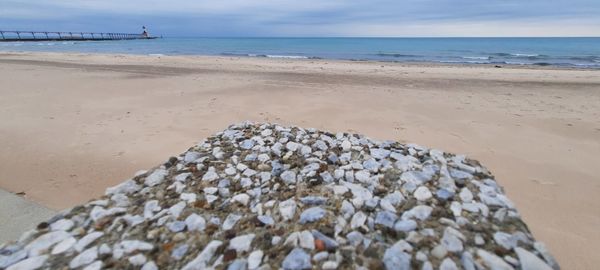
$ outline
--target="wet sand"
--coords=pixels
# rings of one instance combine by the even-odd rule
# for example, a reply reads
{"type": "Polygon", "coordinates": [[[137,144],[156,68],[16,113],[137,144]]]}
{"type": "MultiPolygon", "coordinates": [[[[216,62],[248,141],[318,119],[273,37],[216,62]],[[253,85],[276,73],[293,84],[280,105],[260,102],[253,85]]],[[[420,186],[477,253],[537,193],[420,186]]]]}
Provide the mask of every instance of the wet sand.
{"type": "Polygon", "coordinates": [[[546,243],[564,269],[591,269],[600,264],[600,258],[594,255],[600,244],[600,179],[598,166],[600,157],[600,71],[547,68],[475,66],[310,60],[213,57],[174,57],[37,53],[0,53],[0,188],[13,192],[25,192],[24,197],[54,209],[69,207],[103,193],[105,188],[125,180],[138,170],[149,168],[230,124],[245,120],[274,122],[328,130],[358,132],[373,138],[411,142],[469,156],[480,161],[495,174],[497,179],[517,206],[537,239],[546,243]]]}

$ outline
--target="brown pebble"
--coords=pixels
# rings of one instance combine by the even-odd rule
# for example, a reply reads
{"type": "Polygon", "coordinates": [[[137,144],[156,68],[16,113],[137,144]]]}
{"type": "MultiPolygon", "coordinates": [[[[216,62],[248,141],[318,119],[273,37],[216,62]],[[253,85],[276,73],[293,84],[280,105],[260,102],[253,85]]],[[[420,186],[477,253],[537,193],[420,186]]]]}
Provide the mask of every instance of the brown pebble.
{"type": "Polygon", "coordinates": [[[237,254],[236,250],[232,249],[225,251],[223,255],[223,261],[226,262],[231,261],[237,258],[237,254]]]}
{"type": "Polygon", "coordinates": [[[235,230],[231,229],[232,230],[228,230],[224,232],[224,235],[225,239],[231,239],[235,237],[236,235],[236,234],[235,230]]]}
{"type": "Polygon", "coordinates": [[[168,243],[166,243],[162,245],[163,250],[168,251],[166,252],[170,252],[173,248],[175,244],[176,243],[170,242],[168,243]]]}
{"type": "Polygon", "coordinates": [[[37,227],[38,230],[43,230],[48,228],[49,226],[50,225],[46,222],[42,222],[38,224],[37,227]]]}
{"type": "Polygon", "coordinates": [[[324,242],[325,241],[323,241],[319,239],[315,239],[315,247],[317,251],[324,251],[326,250],[326,246],[324,242]]]}

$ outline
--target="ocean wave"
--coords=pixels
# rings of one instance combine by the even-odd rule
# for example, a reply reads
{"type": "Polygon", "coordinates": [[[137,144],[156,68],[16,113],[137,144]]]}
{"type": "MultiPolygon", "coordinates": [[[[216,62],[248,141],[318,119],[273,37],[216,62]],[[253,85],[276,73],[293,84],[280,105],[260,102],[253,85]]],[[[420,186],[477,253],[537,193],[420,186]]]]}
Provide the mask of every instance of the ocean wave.
{"type": "Polygon", "coordinates": [[[397,53],[383,53],[381,52],[376,54],[375,55],[383,57],[390,57],[401,58],[418,57],[422,57],[418,55],[403,54],[397,53]]]}
{"type": "Polygon", "coordinates": [[[541,55],[537,54],[532,54],[516,53],[512,53],[509,55],[517,57],[538,57],[541,55]]]}
{"type": "Polygon", "coordinates": [[[589,62],[600,62],[600,56],[572,56],[567,58],[570,60],[582,61],[589,62]]]}
{"type": "Polygon", "coordinates": [[[155,53],[151,53],[153,54],[148,54],[148,56],[152,56],[159,57],[165,56],[165,54],[155,53]]]}
{"type": "Polygon", "coordinates": [[[600,68],[600,61],[599,61],[595,63],[576,63],[572,65],[574,65],[580,67],[585,67],[600,68]]]}
{"type": "Polygon", "coordinates": [[[306,56],[290,55],[266,55],[267,58],[278,58],[295,59],[308,59],[310,58],[306,56]]]}
{"type": "Polygon", "coordinates": [[[490,62],[488,61],[470,61],[462,60],[464,61],[456,60],[441,60],[437,62],[443,63],[447,63],[452,64],[450,63],[463,64],[490,64],[490,62]]]}
{"type": "Polygon", "coordinates": [[[500,53],[493,53],[489,54],[493,57],[498,58],[498,57],[503,58],[507,58],[528,59],[533,60],[540,59],[546,59],[550,57],[548,55],[529,53],[530,54],[524,53],[506,53],[502,52],[500,53]]]}
{"type": "MultiPolygon", "coordinates": [[[[236,53],[222,52],[224,53],[220,53],[220,55],[224,56],[228,56],[245,57],[256,57],[259,55],[255,54],[241,53],[236,53]]],[[[261,57],[265,57],[267,56],[263,56],[261,57]]]]}
{"type": "Polygon", "coordinates": [[[242,53],[235,53],[224,52],[219,54],[223,56],[245,57],[254,57],[275,58],[296,59],[321,59],[318,57],[312,57],[296,55],[276,55],[262,54],[242,53]]]}
{"type": "Polygon", "coordinates": [[[482,60],[488,60],[491,58],[488,56],[462,56],[461,58],[465,59],[482,60]]]}

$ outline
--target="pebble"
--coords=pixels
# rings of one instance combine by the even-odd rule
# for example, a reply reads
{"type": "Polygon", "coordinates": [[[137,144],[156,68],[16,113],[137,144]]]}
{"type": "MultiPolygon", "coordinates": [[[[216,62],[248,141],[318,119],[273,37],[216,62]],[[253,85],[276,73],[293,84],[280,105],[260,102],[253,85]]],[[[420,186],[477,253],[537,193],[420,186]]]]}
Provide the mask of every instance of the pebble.
{"type": "Polygon", "coordinates": [[[356,246],[363,242],[364,238],[364,237],[361,233],[356,231],[352,231],[346,235],[346,238],[351,245],[356,246]]]}
{"type": "Polygon", "coordinates": [[[444,258],[447,254],[447,251],[443,244],[442,246],[441,244],[436,246],[431,250],[431,254],[435,257],[439,259],[440,259],[444,258]]]}
{"type": "Polygon", "coordinates": [[[296,173],[293,171],[283,171],[285,172],[281,173],[280,177],[284,183],[289,185],[296,184],[296,173]]]}
{"type": "Polygon", "coordinates": [[[205,219],[198,215],[194,213],[190,215],[185,219],[185,223],[188,231],[202,231],[206,228],[206,223],[205,219]]]}
{"type": "Polygon", "coordinates": [[[234,202],[240,203],[240,204],[245,206],[246,205],[249,203],[250,197],[248,194],[239,194],[232,197],[231,201],[234,202]]]}
{"type": "Polygon", "coordinates": [[[329,257],[329,253],[327,251],[323,251],[315,254],[312,258],[313,261],[318,262],[322,261],[328,258],[329,257]]]}
{"type": "Polygon", "coordinates": [[[552,268],[548,265],[541,259],[532,253],[531,252],[519,247],[515,247],[515,251],[519,259],[519,261],[521,265],[521,269],[526,270],[552,270],[552,268]]]}
{"type": "Polygon", "coordinates": [[[499,245],[503,247],[505,249],[510,250],[517,246],[517,239],[511,235],[507,233],[503,232],[496,232],[493,237],[495,242],[499,245]]]}
{"type": "Polygon", "coordinates": [[[271,244],[274,246],[278,245],[282,239],[282,238],[278,236],[274,236],[271,241],[271,244]]]}
{"type": "Polygon", "coordinates": [[[379,224],[389,228],[393,228],[394,224],[398,217],[393,213],[388,211],[381,211],[377,213],[375,220],[375,224],[379,224]]]}
{"type": "Polygon", "coordinates": [[[74,226],[74,222],[72,220],[68,219],[61,219],[55,222],[50,225],[51,230],[55,231],[60,230],[65,231],[69,231],[74,226]]]}
{"type": "Polygon", "coordinates": [[[355,229],[359,227],[363,226],[367,219],[367,215],[365,214],[361,211],[355,213],[351,220],[350,224],[351,229],[355,229]]]}
{"type": "Polygon", "coordinates": [[[142,254],[138,254],[131,257],[130,256],[128,260],[132,265],[136,266],[139,266],[145,264],[147,260],[147,258],[142,254]]]}
{"type": "Polygon", "coordinates": [[[283,220],[289,220],[293,218],[295,214],[296,208],[297,207],[295,202],[292,198],[288,200],[284,201],[279,204],[279,210],[283,220]]]}
{"type": "Polygon", "coordinates": [[[247,261],[243,259],[237,259],[231,263],[227,268],[227,270],[246,270],[247,266],[247,261]]]}
{"type": "Polygon", "coordinates": [[[384,149],[383,149],[374,148],[370,149],[370,154],[373,158],[378,159],[383,159],[387,158],[390,155],[391,151],[384,149]]]}
{"type": "Polygon", "coordinates": [[[335,261],[327,261],[323,263],[322,268],[323,269],[330,270],[337,269],[339,264],[335,261]]]}
{"type": "Polygon", "coordinates": [[[418,227],[417,222],[413,221],[415,220],[401,220],[395,223],[394,228],[394,230],[398,231],[407,232],[413,231],[418,227]]]}
{"type": "Polygon", "coordinates": [[[194,161],[200,158],[201,156],[202,155],[198,152],[192,151],[188,151],[184,156],[183,160],[185,163],[189,163],[194,161]]]}
{"type": "Polygon", "coordinates": [[[237,251],[238,253],[244,251],[248,251],[250,248],[252,242],[255,237],[255,234],[248,234],[240,236],[239,236],[232,239],[230,241],[228,249],[233,249],[237,251]]]}
{"type": "Polygon", "coordinates": [[[102,232],[91,232],[82,238],[74,245],[74,249],[78,252],[80,252],[86,248],[86,247],[97,239],[103,236],[105,234],[102,232]]]}
{"type": "Polygon", "coordinates": [[[299,248],[294,248],[285,258],[282,263],[282,267],[287,270],[294,270],[311,269],[312,267],[310,255],[306,253],[303,249],[299,248]]]}
{"type": "Polygon", "coordinates": [[[342,150],[345,151],[349,151],[351,149],[352,145],[350,141],[346,140],[344,140],[341,144],[342,150]]]}
{"type": "Polygon", "coordinates": [[[55,244],[60,242],[67,238],[71,237],[71,235],[64,231],[53,231],[40,236],[34,240],[24,247],[24,249],[30,257],[37,256],[41,254],[41,252],[49,248],[55,244]]]}
{"type": "Polygon", "coordinates": [[[5,268],[18,262],[26,258],[27,258],[27,252],[23,250],[20,250],[16,251],[12,250],[8,251],[8,254],[4,253],[8,250],[4,250],[4,248],[0,248],[0,268],[5,268]]]}
{"type": "Polygon", "coordinates": [[[146,177],[146,179],[144,183],[147,186],[152,187],[157,185],[161,183],[167,175],[168,173],[166,170],[162,169],[158,169],[153,172],[153,173],[146,177]]]}
{"type": "Polygon", "coordinates": [[[443,237],[441,241],[442,244],[448,252],[461,252],[463,249],[463,244],[460,238],[455,235],[455,233],[452,233],[450,228],[447,228],[444,232],[443,237]]]}
{"type": "Polygon", "coordinates": [[[274,219],[270,216],[264,215],[260,215],[257,217],[260,222],[268,226],[273,226],[275,223],[274,219]]]}
{"type": "Polygon", "coordinates": [[[233,214],[229,214],[225,219],[222,225],[222,229],[225,230],[229,230],[233,228],[242,217],[241,215],[233,214]]]}
{"type": "Polygon", "coordinates": [[[71,260],[68,266],[72,269],[87,265],[93,262],[97,258],[98,254],[98,247],[94,246],[82,252],[71,260]]]}
{"type": "Polygon", "coordinates": [[[306,230],[301,232],[300,233],[298,238],[300,247],[307,249],[311,249],[309,250],[315,249],[315,243],[314,245],[315,240],[311,232],[306,230]]]}
{"type": "Polygon", "coordinates": [[[209,170],[204,175],[203,174],[202,181],[206,181],[210,182],[215,180],[219,178],[218,174],[213,170],[209,170]]]}
{"type": "Polygon", "coordinates": [[[21,261],[6,268],[6,270],[32,270],[37,269],[42,267],[48,258],[50,256],[46,255],[43,255],[39,256],[31,257],[29,258],[21,261]]]}
{"type": "Polygon", "coordinates": [[[511,266],[507,263],[501,258],[487,251],[481,249],[477,249],[477,254],[482,260],[486,266],[492,269],[499,270],[513,270],[513,267],[511,266]]]}
{"type": "Polygon", "coordinates": [[[440,188],[442,189],[438,189],[438,190],[436,193],[436,197],[441,200],[444,201],[448,200],[454,197],[454,192],[446,189],[444,188],[440,188]]]}
{"type": "Polygon", "coordinates": [[[473,200],[473,196],[471,192],[468,188],[463,188],[459,194],[459,196],[463,202],[469,203],[470,202],[473,200]]]}
{"type": "Polygon", "coordinates": [[[403,251],[395,245],[386,250],[383,257],[382,261],[387,269],[402,270],[410,270],[411,268],[410,264],[411,260],[411,256],[403,251]]]}
{"type": "Polygon", "coordinates": [[[169,222],[167,226],[171,232],[175,232],[175,233],[183,231],[186,227],[186,223],[182,221],[176,221],[172,222],[169,222]]]}
{"type": "Polygon", "coordinates": [[[534,241],[533,246],[536,251],[541,254],[545,261],[555,270],[559,270],[561,268],[560,267],[554,258],[549,252],[543,243],[539,242],[535,242],[534,241]]]}
{"type": "Polygon", "coordinates": [[[452,259],[448,258],[445,258],[440,265],[440,270],[458,270],[458,268],[456,264],[452,259]]]}
{"type": "Polygon", "coordinates": [[[359,171],[354,174],[354,178],[358,181],[364,183],[369,183],[370,177],[370,172],[366,170],[363,170],[359,171]]]}
{"type": "Polygon", "coordinates": [[[98,270],[102,269],[103,264],[102,261],[96,260],[84,268],[82,269],[85,270],[98,270]]]}
{"type": "Polygon", "coordinates": [[[414,207],[408,211],[402,214],[402,219],[408,219],[415,218],[421,220],[425,220],[429,218],[433,209],[432,207],[425,205],[419,205],[414,207]]]}
{"type": "Polygon", "coordinates": [[[251,252],[248,257],[248,269],[253,270],[253,269],[257,269],[260,265],[262,261],[264,254],[262,250],[256,250],[252,252],[251,252]]]}
{"type": "Polygon", "coordinates": [[[52,255],[60,254],[72,248],[77,242],[77,241],[74,237],[70,237],[66,239],[65,239],[57,244],[58,245],[55,245],[51,252],[52,255]]]}
{"type": "Polygon", "coordinates": [[[319,196],[308,196],[300,198],[300,200],[303,204],[310,205],[320,205],[324,204],[327,200],[325,197],[319,196]]]}
{"type": "Polygon", "coordinates": [[[420,186],[415,190],[413,195],[417,200],[421,201],[425,201],[431,198],[432,196],[432,194],[428,188],[424,186],[420,186]]]}
{"type": "Polygon", "coordinates": [[[301,213],[299,223],[302,224],[315,222],[321,219],[326,216],[327,212],[323,209],[319,207],[312,207],[305,210],[301,213]]]}
{"type": "Polygon", "coordinates": [[[141,270],[158,270],[158,268],[156,264],[152,261],[150,261],[146,262],[142,267],[141,270]]]}
{"type": "Polygon", "coordinates": [[[124,182],[113,187],[110,187],[106,189],[105,193],[106,195],[119,194],[128,194],[136,192],[140,190],[141,188],[136,182],[130,179],[124,182]]]}
{"type": "Polygon", "coordinates": [[[253,148],[255,144],[254,140],[248,139],[244,140],[240,145],[240,146],[242,149],[246,149],[247,150],[253,148]]]}
{"type": "Polygon", "coordinates": [[[207,244],[201,252],[192,260],[185,265],[181,270],[190,270],[203,269],[207,268],[207,264],[212,258],[219,247],[223,244],[222,241],[217,240],[213,240],[207,244]]]}
{"type": "Polygon", "coordinates": [[[171,257],[177,260],[179,260],[183,258],[187,252],[189,248],[190,247],[186,244],[183,244],[174,249],[173,250],[171,254],[171,257]]]}
{"type": "Polygon", "coordinates": [[[151,244],[147,242],[136,240],[124,240],[119,243],[119,244],[125,253],[131,253],[138,250],[152,250],[154,246],[151,244]]]}
{"type": "MultiPolygon", "coordinates": [[[[311,232],[315,239],[320,240],[324,245],[326,250],[333,250],[337,249],[338,245],[338,243],[333,239],[316,230],[312,230],[311,232]]],[[[316,243],[319,241],[315,241],[315,245],[316,247],[316,243]]]]}

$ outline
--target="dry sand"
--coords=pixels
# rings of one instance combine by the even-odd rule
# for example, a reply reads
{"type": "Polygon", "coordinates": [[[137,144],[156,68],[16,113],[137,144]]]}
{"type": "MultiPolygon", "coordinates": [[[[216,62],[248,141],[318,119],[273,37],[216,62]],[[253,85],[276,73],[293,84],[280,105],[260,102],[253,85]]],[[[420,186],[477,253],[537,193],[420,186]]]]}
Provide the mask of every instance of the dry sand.
{"type": "Polygon", "coordinates": [[[32,53],[0,53],[0,188],[15,192],[26,192],[25,197],[54,209],[60,209],[84,202],[102,193],[104,189],[129,177],[137,170],[149,168],[180,152],[199,140],[234,123],[244,120],[277,122],[334,131],[353,131],[375,138],[412,142],[470,156],[480,161],[492,171],[514,201],[536,237],[547,244],[564,269],[593,269],[600,264],[600,257],[595,254],[600,244],[600,71],[541,68],[404,64],[318,60],[296,60],[214,57],[173,57],[32,53]]]}

